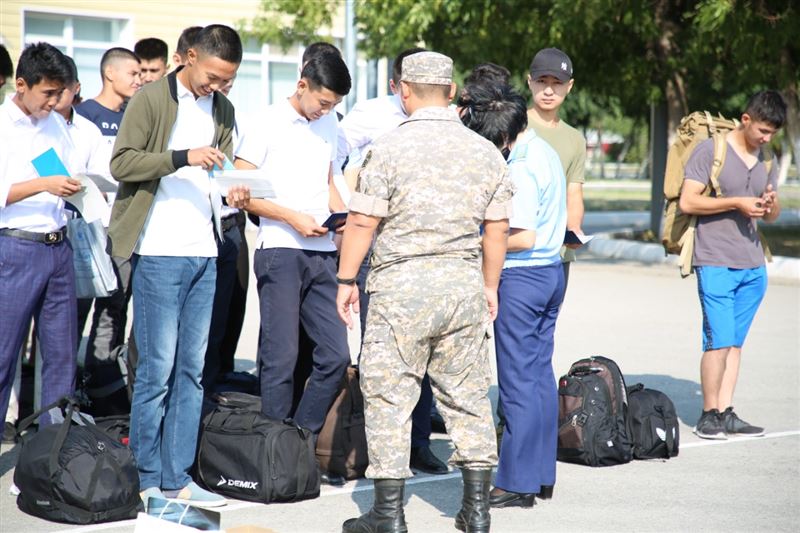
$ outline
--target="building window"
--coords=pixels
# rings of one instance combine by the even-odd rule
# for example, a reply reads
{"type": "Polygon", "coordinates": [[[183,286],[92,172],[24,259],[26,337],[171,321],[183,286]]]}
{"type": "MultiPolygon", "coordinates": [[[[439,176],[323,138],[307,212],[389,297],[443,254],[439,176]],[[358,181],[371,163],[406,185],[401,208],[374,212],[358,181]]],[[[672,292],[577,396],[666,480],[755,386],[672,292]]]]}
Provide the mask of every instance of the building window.
{"type": "Polygon", "coordinates": [[[47,42],[57,47],[66,54],[72,57],[77,66],[82,87],[81,93],[84,98],[92,98],[99,94],[102,87],[102,80],[100,72],[100,61],[104,52],[111,47],[120,46],[120,42],[130,41],[128,19],[81,16],[27,11],[24,14],[24,25],[23,32],[25,45],[42,41],[47,42]]]}
{"type": "Polygon", "coordinates": [[[278,54],[271,53],[270,46],[251,39],[243,43],[243,60],[239,67],[234,85],[229,94],[229,98],[235,107],[237,119],[241,127],[247,127],[248,118],[268,106],[294,93],[298,77],[300,50],[296,47],[284,52],[279,48],[272,50],[278,54]]]}

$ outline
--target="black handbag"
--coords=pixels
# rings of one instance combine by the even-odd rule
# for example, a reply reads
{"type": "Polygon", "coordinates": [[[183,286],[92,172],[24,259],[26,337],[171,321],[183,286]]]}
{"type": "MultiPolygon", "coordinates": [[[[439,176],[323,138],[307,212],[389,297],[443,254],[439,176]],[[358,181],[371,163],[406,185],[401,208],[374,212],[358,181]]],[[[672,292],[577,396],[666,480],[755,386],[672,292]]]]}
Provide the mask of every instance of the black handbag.
{"type": "Polygon", "coordinates": [[[33,414],[21,422],[18,430],[20,434],[32,424],[38,416],[54,408],[61,408],[64,415],[64,422],[40,427],[36,433],[24,438],[14,474],[14,482],[20,491],[17,500],[18,507],[24,512],[52,521],[79,524],[89,524],[135,518],[143,508],[139,493],[138,471],[131,450],[96,426],[87,418],[80,415],[78,403],[74,398],[65,397],[33,414]]]}
{"type": "Polygon", "coordinates": [[[320,477],[316,466],[313,434],[288,420],[282,421],[268,418],[261,413],[261,398],[247,394],[231,392],[214,395],[218,406],[204,418],[197,460],[197,474],[200,482],[210,490],[226,497],[264,503],[296,501],[318,497],[320,489],[320,477]]]}

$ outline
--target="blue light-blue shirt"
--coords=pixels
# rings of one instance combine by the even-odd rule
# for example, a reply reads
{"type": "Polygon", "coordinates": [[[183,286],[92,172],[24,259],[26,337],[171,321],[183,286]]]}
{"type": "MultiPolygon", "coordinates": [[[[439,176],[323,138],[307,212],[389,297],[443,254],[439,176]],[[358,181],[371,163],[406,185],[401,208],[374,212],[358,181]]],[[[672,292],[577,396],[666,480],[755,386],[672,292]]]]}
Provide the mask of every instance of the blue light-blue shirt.
{"type": "Polygon", "coordinates": [[[525,230],[532,230],[536,232],[535,245],[530,249],[507,253],[504,268],[547,265],[561,261],[560,251],[564,240],[567,220],[566,201],[566,179],[560,159],[555,150],[531,129],[519,137],[510,155],[508,163],[511,177],[517,190],[513,198],[513,215],[510,221],[510,227],[525,230]]]}

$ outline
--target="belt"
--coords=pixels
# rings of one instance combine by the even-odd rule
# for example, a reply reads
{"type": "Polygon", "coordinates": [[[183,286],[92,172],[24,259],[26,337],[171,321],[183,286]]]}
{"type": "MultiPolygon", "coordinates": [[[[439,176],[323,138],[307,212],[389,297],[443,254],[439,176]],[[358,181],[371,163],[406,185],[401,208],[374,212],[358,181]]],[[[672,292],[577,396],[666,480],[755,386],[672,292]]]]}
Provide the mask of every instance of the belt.
{"type": "Polygon", "coordinates": [[[66,229],[62,228],[56,231],[43,233],[25,231],[25,230],[6,228],[0,229],[0,236],[7,236],[51,245],[60,243],[66,239],[66,229]]]}
{"type": "Polygon", "coordinates": [[[232,228],[241,225],[245,224],[245,216],[244,212],[240,211],[227,216],[221,219],[221,226],[223,233],[226,232],[232,228]]]}

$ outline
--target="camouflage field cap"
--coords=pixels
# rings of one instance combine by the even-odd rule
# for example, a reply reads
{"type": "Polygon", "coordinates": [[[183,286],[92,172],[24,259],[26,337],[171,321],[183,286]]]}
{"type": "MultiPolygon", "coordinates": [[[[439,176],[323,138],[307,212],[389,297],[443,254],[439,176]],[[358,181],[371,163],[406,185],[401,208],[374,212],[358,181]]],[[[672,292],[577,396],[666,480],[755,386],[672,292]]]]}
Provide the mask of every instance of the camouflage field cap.
{"type": "Polygon", "coordinates": [[[428,51],[424,51],[407,56],[403,59],[401,81],[405,81],[411,83],[416,83],[438,85],[450,85],[452,82],[452,73],[453,63],[452,59],[442,54],[428,51]]]}

